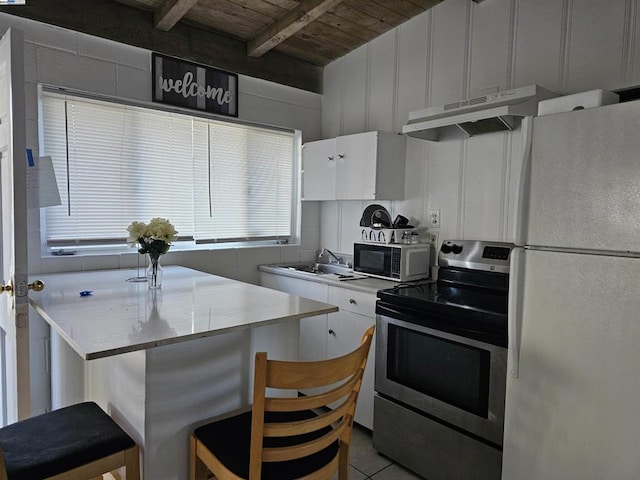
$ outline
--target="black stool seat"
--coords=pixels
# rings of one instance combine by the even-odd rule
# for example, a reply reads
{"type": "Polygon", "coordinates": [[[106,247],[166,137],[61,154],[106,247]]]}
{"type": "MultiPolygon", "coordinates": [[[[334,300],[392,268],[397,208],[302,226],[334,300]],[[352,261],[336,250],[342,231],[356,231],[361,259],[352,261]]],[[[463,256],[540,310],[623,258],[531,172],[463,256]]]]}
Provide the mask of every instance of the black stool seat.
{"type": "Polygon", "coordinates": [[[43,414],[0,428],[0,447],[4,456],[9,480],[37,480],[53,476],[133,447],[135,443],[115,422],[112,418],[93,402],[85,402],[43,414]]]}
{"type": "MultiPolygon", "coordinates": [[[[193,435],[199,440],[230,470],[235,474],[245,479],[249,477],[249,466],[252,411],[248,412],[205,425],[195,430],[193,435]]],[[[336,441],[324,449],[308,457],[284,462],[263,462],[261,480],[293,480],[312,473],[327,463],[336,456],[340,443],[336,441]]],[[[264,439],[264,447],[278,447],[291,445],[315,439],[330,431],[330,426],[325,429],[308,434],[294,437],[268,437],[264,439]]],[[[309,410],[294,412],[265,412],[265,423],[273,422],[294,421],[312,418],[317,415],[309,410]]]]}

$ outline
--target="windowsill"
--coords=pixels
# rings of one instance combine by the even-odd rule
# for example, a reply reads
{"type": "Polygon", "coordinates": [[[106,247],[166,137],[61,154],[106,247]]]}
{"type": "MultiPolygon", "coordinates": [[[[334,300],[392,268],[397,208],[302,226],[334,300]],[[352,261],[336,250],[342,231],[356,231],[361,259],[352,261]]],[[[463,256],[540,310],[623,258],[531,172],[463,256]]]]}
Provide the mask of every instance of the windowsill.
{"type": "MultiPolygon", "coordinates": [[[[112,247],[98,246],[92,247],[88,246],[76,247],[75,248],[67,247],[60,249],[52,249],[41,255],[42,258],[69,258],[87,256],[100,256],[111,255],[115,256],[126,255],[138,255],[137,247],[132,245],[127,247],[117,246],[112,247]],[[58,255],[54,254],[53,251],[74,252],[58,255]]],[[[300,242],[290,243],[278,243],[271,241],[263,242],[240,242],[226,243],[204,244],[197,244],[194,242],[182,242],[172,245],[168,253],[181,252],[242,249],[273,247],[301,247],[300,242]]]]}

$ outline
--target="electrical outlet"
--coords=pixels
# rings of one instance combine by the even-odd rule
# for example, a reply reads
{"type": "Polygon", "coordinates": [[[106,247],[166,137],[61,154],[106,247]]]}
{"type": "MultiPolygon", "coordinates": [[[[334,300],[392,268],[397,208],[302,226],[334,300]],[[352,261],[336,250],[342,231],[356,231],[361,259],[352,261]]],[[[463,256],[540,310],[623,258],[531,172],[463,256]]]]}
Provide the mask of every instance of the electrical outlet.
{"type": "Polygon", "coordinates": [[[438,250],[439,242],[439,236],[437,232],[429,232],[429,242],[432,247],[437,251],[438,250]]]}
{"type": "Polygon", "coordinates": [[[440,209],[433,209],[429,210],[429,226],[432,228],[439,228],[441,219],[440,214],[440,209]]]}

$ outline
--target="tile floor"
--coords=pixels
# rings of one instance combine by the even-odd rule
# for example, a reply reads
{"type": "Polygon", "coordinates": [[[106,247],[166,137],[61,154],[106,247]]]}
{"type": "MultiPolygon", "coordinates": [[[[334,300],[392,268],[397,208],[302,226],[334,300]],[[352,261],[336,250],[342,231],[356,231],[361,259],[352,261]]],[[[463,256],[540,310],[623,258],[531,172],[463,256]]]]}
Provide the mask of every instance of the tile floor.
{"type": "Polygon", "coordinates": [[[350,480],[420,480],[422,478],[398,465],[372,448],[371,439],[371,432],[356,425],[353,430],[352,437],[352,443],[350,455],[350,463],[351,467],[350,480]]]}

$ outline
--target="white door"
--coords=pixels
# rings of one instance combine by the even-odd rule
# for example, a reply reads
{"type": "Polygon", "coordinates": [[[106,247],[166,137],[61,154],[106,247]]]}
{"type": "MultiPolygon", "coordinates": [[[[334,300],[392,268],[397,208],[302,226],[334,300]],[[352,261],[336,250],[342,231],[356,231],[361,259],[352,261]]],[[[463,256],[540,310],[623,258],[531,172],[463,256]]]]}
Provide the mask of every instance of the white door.
{"type": "MultiPolygon", "coordinates": [[[[328,315],[327,358],[334,358],[351,352],[359,345],[363,334],[370,326],[375,324],[375,318],[342,310],[328,315]]],[[[366,367],[362,382],[354,419],[357,423],[370,429],[373,428],[374,377],[375,351],[375,335],[370,349],[366,367]]]]}
{"type": "Polygon", "coordinates": [[[524,287],[521,298],[521,315],[519,319],[519,341],[510,341],[509,350],[520,347],[518,377],[507,376],[502,479],[507,480],[565,480],[636,479],[640,470],[640,416],[637,411],[640,394],[640,324],[638,320],[640,281],[640,259],[553,252],[527,251],[520,269],[524,287]]]}
{"type": "Polygon", "coordinates": [[[528,245],[615,251],[640,251],[640,195],[638,185],[640,174],[640,136],[635,132],[640,116],[640,102],[636,101],[534,118],[528,220],[528,235],[525,241],[528,245]]]}
{"type": "Polygon", "coordinates": [[[3,292],[0,296],[0,397],[0,424],[5,425],[27,417],[30,413],[29,334],[27,268],[27,214],[26,175],[27,163],[26,152],[23,45],[22,31],[8,30],[0,40],[0,197],[2,237],[0,246],[3,292]]]}

